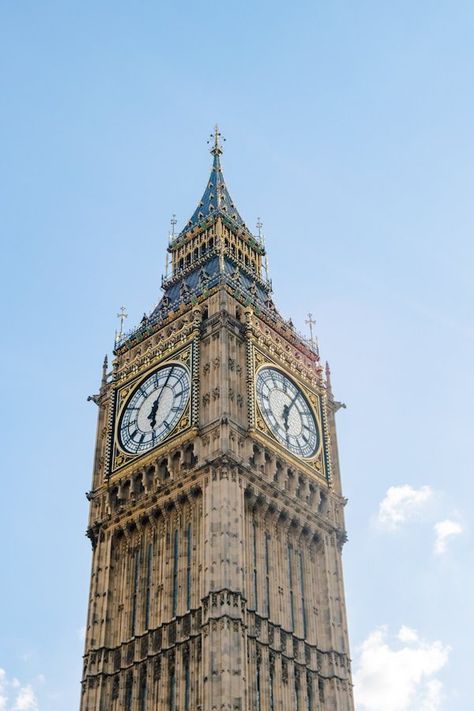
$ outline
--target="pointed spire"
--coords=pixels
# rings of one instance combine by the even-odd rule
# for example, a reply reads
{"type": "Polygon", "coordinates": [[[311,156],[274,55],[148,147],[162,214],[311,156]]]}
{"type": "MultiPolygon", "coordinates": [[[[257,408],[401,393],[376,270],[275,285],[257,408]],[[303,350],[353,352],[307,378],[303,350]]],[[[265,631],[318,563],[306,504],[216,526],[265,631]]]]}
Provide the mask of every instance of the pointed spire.
{"type": "Polygon", "coordinates": [[[328,392],[332,395],[331,371],[328,361],[326,361],[325,366],[325,375],[326,385],[328,392]]]}
{"type": "Polygon", "coordinates": [[[216,125],[213,133],[211,134],[209,143],[213,143],[210,151],[213,156],[213,163],[209,180],[206,188],[199,204],[189,221],[181,233],[182,234],[193,228],[205,219],[213,215],[220,214],[229,218],[240,227],[245,227],[245,224],[233,202],[226,186],[220,162],[220,157],[223,153],[222,142],[223,139],[220,131],[218,125],[216,125]]]}
{"type": "Polygon", "coordinates": [[[102,374],[101,387],[104,387],[107,383],[107,379],[108,361],[108,357],[106,354],[103,361],[102,374]]]}

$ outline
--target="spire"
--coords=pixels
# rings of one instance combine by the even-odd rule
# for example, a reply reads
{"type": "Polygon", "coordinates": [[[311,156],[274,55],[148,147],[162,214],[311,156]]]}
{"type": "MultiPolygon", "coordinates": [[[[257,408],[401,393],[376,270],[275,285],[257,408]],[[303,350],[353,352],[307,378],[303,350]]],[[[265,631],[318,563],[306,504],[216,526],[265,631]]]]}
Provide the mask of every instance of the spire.
{"type": "Polygon", "coordinates": [[[230,219],[240,227],[245,227],[245,224],[233,202],[226,186],[220,162],[220,157],[223,153],[222,142],[222,136],[216,124],[214,131],[211,135],[212,147],[210,151],[213,156],[213,163],[209,180],[207,186],[199,204],[192,216],[181,233],[182,234],[195,226],[205,219],[216,214],[220,214],[230,219]]]}

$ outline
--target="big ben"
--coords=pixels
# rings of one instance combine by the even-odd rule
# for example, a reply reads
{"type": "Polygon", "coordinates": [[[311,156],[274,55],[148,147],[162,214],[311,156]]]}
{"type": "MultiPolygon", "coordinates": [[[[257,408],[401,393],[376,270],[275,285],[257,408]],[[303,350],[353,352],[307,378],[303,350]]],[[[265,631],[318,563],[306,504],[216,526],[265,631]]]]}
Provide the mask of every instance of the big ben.
{"type": "Polygon", "coordinates": [[[329,369],[321,364],[316,343],[300,336],[276,309],[266,268],[266,248],[260,235],[251,234],[230,196],[222,172],[220,134],[216,128],[212,144],[212,169],[204,194],[190,220],[167,244],[172,272],[162,280],[163,298],[134,331],[117,338],[111,372],[105,363],[100,391],[94,398],[99,412],[88,530],[93,552],[80,711],[354,711],[341,556],[346,538],[334,416],[339,406],[332,394],[329,369]]]}

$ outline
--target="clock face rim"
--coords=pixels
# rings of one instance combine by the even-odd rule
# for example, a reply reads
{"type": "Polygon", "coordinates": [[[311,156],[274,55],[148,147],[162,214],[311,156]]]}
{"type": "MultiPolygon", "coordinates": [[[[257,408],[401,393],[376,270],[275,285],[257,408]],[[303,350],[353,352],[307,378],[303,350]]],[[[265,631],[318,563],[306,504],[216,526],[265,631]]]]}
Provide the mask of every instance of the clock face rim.
{"type": "Polygon", "coordinates": [[[284,449],[292,455],[304,460],[313,460],[317,457],[321,447],[322,441],[321,429],[315,409],[311,404],[303,388],[281,368],[270,363],[260,365],[255,374],[255,400],[259,411],[270,433],[284,449]],[[273,370],[288,381],[298,392],[299,396],[304,402],[309,413],[310,420],[313,426],[315,437],[315,443],[310,453],[301,453],[302,447],[299,447],[299,451],[295,451],[295,447],[288,446],[288,441],[282,436],[269,419],[265,408],[262,402],[262,398],[258,388],[258,379],[262,372],[273,370]]]}
{"type": "MultiPolygon", "coordinates": [[[[142,456],[147,454],[172,436],[175,431],[189,404],[191,396],[191,377],[189,369],[181,362],[177,361],[169,361],[156,367],[138,382],[133,387],[130,393],[128,394],[119,414],[117,425],[117,435],[116,440],[121,450],[129,456],[142,456]],[[143,446],[132,449],[124,443],[123,433],[124,429],[124,418],[130,410],[130,406],[133,399],[142,387],[159,372],[168,369],[178,368],[184,373],[186,380],[185,388],[186,392],[185,396],[180,403],[179,410],[173,417],[170,427],[158,436],[151,439],[148,445],[143,446]]],[[[151,399],[154,394],[156,399],[161,388],[154,387],[140,402],[139,411],[145,401],[151,399]]]]}

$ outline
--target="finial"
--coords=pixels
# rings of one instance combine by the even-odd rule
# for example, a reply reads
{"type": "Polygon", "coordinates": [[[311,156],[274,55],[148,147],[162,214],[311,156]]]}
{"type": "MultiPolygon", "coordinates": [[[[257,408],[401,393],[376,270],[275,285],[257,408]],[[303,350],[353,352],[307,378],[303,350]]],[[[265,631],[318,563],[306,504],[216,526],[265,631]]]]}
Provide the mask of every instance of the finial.
{"type": "Polygon", "coordinates": [[[213,132],[210,136],[210,140],[208,140],[208,144],[213,143],[213,145],[210,152],[216,157],[222,154],[223,152],[221,141],[225,141],[225,138],[223,138],[221,133],[219,130],[218,124],[216,124],[213,132]]]}
{"type": "Polygon", "coordinates": [[[262,240],[262,232],[263,224],[260,217],[258,217],[257,220],[256,227],[258,232],[258,236],[261,242],[262,240]]]}
{"type": "Polygon", "coordinates": [[[309,327],[310,333],[310,339],[311,343],[314,347],[315,341],[313,332],[313,328],[316,324],[316,322],[313,318],[311,313],[308,313],[308,317],[305,322],[309,327]]]}
{"type": "Polygon", "coordinates": [[[102,377],[101,386],[103,387],[106,385],[107,381],[108,360],[108,359],[107,355],[105,355],[103,363],[102,372],[102,377]]]}
{"type": "Polygon", "coordinates": [[[328,361],[326,361],[325,366],[325,374],[327,390],[331,392],[332,388],[331,383],[331,372],[330,367],[328,361]]]}
{"type": "Polygon", "coordinates": [[[123,327],[124,321],[128,316],[125,306],[121,306],[119,313],[118,312],[117,317],[120,321],[120,328],[118,334],[116,330],[115,337],[115,342],[117,343],[123,335],[123,327]]]}
{"type": "Polygon", "coordinates": [[[176,215],[173,213],[172,217],[170,221],[171,227],[171,238],[174,238],[175,234],[175,227],[177,223],[176,215]]]}

